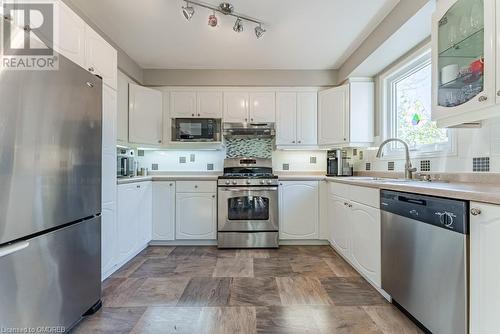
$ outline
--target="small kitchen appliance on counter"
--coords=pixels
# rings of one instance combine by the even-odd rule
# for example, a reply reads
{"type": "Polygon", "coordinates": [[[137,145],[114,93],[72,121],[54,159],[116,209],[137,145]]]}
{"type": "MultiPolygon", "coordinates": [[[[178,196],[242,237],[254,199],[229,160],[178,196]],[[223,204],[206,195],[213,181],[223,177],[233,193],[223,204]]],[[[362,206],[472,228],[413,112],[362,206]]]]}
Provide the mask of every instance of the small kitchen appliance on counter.
{"type": "Polygon", "coordinates": [[[117,177],[120,178],[133,177],[135,174],[135,156],[133,150],[119,148],[117,154],[117,177]]]}
{"type": "Polygon", "coordinates": [[[349,159],[345,151],[341,149],[332,150],[327,152],[327,176],[337,177],[344,176],[353,176],[353,168],[351,164],[349,164],[349,159]]]}
{"type": "Polygon", "coordinates": [[[278,177],[273,172],[271,159],[247,158],[229,158],[224,160],[224,175],[218,178],[218,248],[278,248],[279,227],[278,212],[278,177]]]}

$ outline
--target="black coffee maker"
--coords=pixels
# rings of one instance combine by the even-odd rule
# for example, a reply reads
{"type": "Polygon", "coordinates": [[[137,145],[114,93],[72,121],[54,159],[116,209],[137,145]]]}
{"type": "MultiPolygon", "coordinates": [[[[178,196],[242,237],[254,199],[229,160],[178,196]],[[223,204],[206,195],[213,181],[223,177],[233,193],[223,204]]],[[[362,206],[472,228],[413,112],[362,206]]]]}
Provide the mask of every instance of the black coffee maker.
{"type": "Polygon", "coordinates": [[[347,151],[340,149],[334,149],[336,150],[331,150],[327,152],[327,176],[337,177],[342,176],[353,176],[353,167],[349,162],[350,158],[347,155],[347,151]]]}

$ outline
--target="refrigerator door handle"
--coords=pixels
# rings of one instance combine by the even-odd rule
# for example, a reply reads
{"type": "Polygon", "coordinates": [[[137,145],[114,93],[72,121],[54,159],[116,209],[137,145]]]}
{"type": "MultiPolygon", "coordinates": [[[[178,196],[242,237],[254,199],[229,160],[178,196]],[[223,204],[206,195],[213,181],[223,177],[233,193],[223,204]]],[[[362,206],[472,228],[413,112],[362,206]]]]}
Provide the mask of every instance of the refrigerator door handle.
{"type": "Polygon", "coordinates": [[[29,246],[29,242],[27,241],[24,241],[20,242],[2,247],[0,247],[0,258],[4,257],[11,254],[22,250],[28,247],[29,246]]]}

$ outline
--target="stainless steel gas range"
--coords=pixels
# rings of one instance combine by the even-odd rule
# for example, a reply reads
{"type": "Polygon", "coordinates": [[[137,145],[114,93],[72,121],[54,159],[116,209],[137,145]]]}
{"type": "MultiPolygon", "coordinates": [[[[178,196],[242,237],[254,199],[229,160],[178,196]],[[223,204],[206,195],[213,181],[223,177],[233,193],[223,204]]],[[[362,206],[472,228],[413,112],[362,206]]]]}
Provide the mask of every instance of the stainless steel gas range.
{"type": "Polygon", "coordinates": [[[279,247],[278,237],[279,233],[278,200],[278,178],[273,173],[271,159],[246,158],[231,158],[224,161],[224,175],[218,178],[218,248],[275,248],[279,247]]]}

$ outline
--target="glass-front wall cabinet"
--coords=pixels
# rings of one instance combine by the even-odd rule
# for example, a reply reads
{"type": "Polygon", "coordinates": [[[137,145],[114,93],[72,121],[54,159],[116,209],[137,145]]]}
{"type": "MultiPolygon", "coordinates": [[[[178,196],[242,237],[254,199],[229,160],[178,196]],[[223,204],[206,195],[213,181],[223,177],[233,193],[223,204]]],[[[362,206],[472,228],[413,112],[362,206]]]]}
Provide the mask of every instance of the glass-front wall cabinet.
{"type": "Polygon", "coordinates": [[[484,0],[458,0],[438,22],[438,74],[439,78],[438,87],[438,105],[442,107],[453,107],[461,105],[473,99],[484,90],[484,68],[489,65],[484,62],[484,0]]]}

